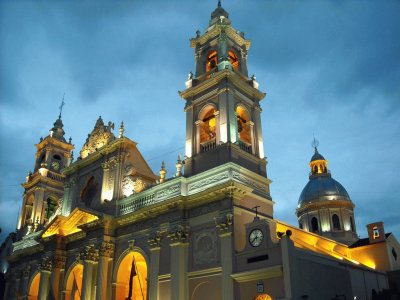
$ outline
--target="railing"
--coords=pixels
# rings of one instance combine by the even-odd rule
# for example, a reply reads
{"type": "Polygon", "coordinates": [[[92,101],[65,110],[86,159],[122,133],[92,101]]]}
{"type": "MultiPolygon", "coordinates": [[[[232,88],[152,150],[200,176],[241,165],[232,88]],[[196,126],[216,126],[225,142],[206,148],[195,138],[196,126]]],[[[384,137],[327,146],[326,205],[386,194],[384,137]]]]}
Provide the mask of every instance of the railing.
{"type": "Polygon", "coordinates": [[[119,205],[119,211],[121,215],[123,215],[130,212],[138,210],[140,208],[144,207],[148,205],[153,204],[155,196],[155,193],[148,195],[137,199],[134,201],[124,204],[119,205]]]}
{"type": "Polygon", "coordinates": [[[47,176],[47,177],[57,181],[64,182],[65,178],[64,176],[51,171],[48,171],[47,176]]]}
{"type": "Polygon", "coordinates": [[[251,144],[249,144],[240,140],[238,140],[238,144],[240,148],[241,149],[245,151],[246,152],[251,154],[252,152],[252,148],[251,144]]]}
{"type": "Polygon", "coordinates": [[[202,153],[207,152],[215,148],[216,148],[216,140],[215,138],[206,142],[201,143],[200,146],[200,152],[202,153]]]}

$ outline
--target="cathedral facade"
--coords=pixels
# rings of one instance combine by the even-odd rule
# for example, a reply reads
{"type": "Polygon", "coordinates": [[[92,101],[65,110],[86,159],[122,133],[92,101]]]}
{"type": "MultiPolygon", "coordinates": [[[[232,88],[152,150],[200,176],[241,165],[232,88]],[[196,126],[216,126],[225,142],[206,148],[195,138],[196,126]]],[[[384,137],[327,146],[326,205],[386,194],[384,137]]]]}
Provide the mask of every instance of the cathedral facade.
{"type": "Polygon", "coordinates": [[[203,35],[199,30],[189,43],[195,52],[195,72],[189,74],[185,90],[179,93],[185,101],[186,133],[184,158],[178,157],[175,174],[168,179],[164,164],[157,174],[153,172],[133,141],[124,135],[124,123],[114,132],[114,124],[99,118],[75,160],[72,155],[73,145],[65,139],[61,113],[48,135],[36,145],[34,172],[28,175],[24,184],[23,204],[18,221],[17,232],[13,234],[12,251],[7,254],[8,270],[6,274],[5,299],[71,299],[187,300],[216,299],[371,299],[374,290],[377,294],[390,287],[387,272],[400,269],[399,245],[393,234],[385,234],[383,224],[379,222],[368,225],[369,238],[358,239],[354,218],[354,205],[344,187],[332,177],[327,167],[327,161],[316,149],[310,163],[310,180],[301,194],[296,212],[300,224],[296,226],[274,219],[274,203],[270,194],[270,180],[267,175],[267,161],[264,154],[260,103],[265,96],[254,77],[248,77],[247,60],[250,43],[241,32],[233,28],[228,14],[219,3],[203,35]]]}

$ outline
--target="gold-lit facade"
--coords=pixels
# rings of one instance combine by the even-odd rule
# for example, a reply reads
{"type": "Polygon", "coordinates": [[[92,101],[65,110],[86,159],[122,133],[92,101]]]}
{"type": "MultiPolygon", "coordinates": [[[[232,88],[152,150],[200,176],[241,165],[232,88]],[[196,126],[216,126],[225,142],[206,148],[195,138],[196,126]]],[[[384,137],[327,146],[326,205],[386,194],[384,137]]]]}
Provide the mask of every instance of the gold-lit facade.
{"type": "MultiPolygon", "coordinates": [[[[72,155],[73,145],[65,140],[61,115],[48,136],[38,144],[34,171],[23,185],[25,192],[12,252],[6,257],[8,264],[5,299],[122,300],[193,300],[220,299],[225,300],[330,299],[342,294],[348,299],[370,299],[372,289],[378,293],[389,288],[387,271],[400,270],[400,261],[395,257],[400,251],[399,244],[392,234],[385,234],[382,222],[368,225],[369,239],[358,239],[354,225],[354,205],[348,198],[312,198],[309,194],[314,190],[310,188],[296,210],[300,227],[290,225],[274,218],[274,204],[271,194],[264,153],[260,103],[265,96],[254,76],[248,77],[247,60],[250,43],[242,33],[233,28],[228,14],[219,3],[211,15],[209,25],[203,34],[198,31],[189,43],[195,52],[195,73],[190,74],[180,95],[185,102],[186,126],[185,159],[178,157],[175,175],[168,177],[164,162],[157,175],[153,172],[133,141],[124,135],[124,123],[115,135],[113,122],[104,123],[100,116],[75,161],[72,155]]],[[[320,155],[310,162],[311,176],[328,178],[327,161],[320,155]]]]}

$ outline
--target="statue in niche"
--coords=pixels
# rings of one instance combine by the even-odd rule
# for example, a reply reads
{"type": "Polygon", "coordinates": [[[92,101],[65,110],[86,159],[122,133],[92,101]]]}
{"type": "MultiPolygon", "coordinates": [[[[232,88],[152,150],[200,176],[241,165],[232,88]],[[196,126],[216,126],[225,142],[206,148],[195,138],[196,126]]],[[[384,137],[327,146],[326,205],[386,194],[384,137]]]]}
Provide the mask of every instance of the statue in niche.
{"type": "Polygon", "coordinates": [[[98,192],[98,184],[95,179],[93,175],[88,181],[84,189],[82,190],[81,195],[81,201],[84,202],[87,207],[91,207],[90,206],[93,200],[96,196],[98,192]]]}

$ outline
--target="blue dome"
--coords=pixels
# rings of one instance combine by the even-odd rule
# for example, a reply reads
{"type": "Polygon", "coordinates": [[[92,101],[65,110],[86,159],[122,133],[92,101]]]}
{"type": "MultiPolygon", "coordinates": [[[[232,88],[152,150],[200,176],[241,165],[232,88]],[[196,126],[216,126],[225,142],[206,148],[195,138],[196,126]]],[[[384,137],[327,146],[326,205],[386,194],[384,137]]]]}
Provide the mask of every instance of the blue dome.
{"type": "Polygon", "coordinates": [[[345,188],[338,182],[331,177],[330,174],[320,174],[311,176],[309,181],[303,190],[300,196],[298,203],[298,207],[305,205],[305,204],[331,200],[342,200],[351,201],[351,200],[345,188]]]}

